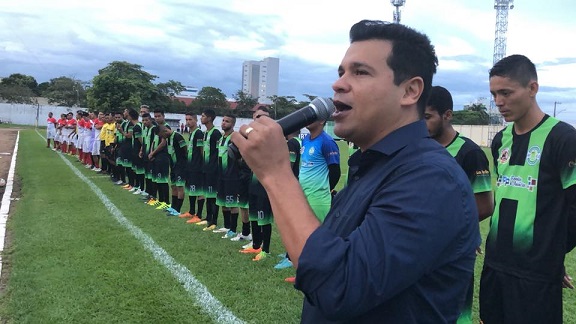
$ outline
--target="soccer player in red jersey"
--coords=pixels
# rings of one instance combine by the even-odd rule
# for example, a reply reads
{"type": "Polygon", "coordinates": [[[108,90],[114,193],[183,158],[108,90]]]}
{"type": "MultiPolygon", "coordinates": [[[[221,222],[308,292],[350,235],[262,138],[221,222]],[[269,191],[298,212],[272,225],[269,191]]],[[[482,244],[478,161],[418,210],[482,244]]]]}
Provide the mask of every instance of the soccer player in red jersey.
{"type": "Polygon", "coordinates": [[[55,150],[56,146],[55,137],[56,135],[56,128],[57,120],[53,117],[53,113],[49,112],[47,120],[47,133],[46,137],[47,141],[47,148],[50,148],[50,143],[52,139],[55,150]]]}

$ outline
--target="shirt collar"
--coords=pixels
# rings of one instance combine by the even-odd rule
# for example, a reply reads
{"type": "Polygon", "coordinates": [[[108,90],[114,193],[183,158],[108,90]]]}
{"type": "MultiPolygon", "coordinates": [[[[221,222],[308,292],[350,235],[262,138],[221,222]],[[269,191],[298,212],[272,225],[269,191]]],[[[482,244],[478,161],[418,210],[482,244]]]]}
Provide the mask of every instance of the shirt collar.
{"type": "Polygon", "coordinates": [[[401,149],[416,139],[430,137],[424,120],[420,120],[404,126],[395,130],[369,148],[368,151],[370,150],[382,153],[389,156],[401,149]]]}
{"type": "Polygon", "coordinates": [[[349,160],[348,163],[351,169],[351,174],[354,174],[360,168],[368,167],[382,156],[389,157],[416,139],[425,138],[430,137],[424,120],[420,120],[409,124],[395,130],[369,148],[364,153],[359,150],[352,155],[349,160]]]}

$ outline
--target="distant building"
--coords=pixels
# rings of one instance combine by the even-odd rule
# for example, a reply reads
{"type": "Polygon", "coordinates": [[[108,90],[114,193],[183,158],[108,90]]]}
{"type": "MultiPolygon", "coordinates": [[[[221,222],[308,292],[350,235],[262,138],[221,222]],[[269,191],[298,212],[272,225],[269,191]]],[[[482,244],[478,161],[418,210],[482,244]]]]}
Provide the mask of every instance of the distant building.
{"type": "Polygon", "coordinates": [[[187,86],[185,86],[185,90],[182,91],[174,95],[174,97],[179,98],[194,98],[198,95],[199,89],[195,87],[187,86]]]}
{"type": "Polygon", "coordinates": [[[242,86],[242,91],[255,98],[258,98],[258,102],[264,104],[270,104],[273,102],[267,97],[278,95],[279,69],[279,59],[277,58],[268,57],[260,61],[246,61],[243,63],[242,86]]]}

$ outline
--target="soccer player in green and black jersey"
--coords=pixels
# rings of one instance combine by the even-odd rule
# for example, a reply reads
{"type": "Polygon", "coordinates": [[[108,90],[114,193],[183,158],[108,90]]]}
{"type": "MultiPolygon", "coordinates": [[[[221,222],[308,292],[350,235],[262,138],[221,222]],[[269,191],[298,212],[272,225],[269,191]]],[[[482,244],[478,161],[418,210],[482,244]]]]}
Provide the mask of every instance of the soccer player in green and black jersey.
{"type": "MultiPolygon", "coordinates": [[[[153,181],[155,182],[158,193],[158,200],[161,204],[156,208],[161,209],[165,209],[170,207],[170,202],[169,198],[170,192],[169,182],[170,168],[170,158],[166,146],[166,140],[160,136],[158,127],[153,127],[150,136],[151,144],[150,153],[148,157],[151,162],[152,160],[153,181]]],[[[157,124],[169,128],[171,127],[164,121],[164,112],[160,110],[154,110],[154,117],[157,124]]]]}
{"type": "Polygon", "coordinates": [[[130,118],[130,111],[134,109],[124,109],[124,115],[125,121],[119,131],[123,135],[124,139],[121,143],[119,152],[121,156],[120,165],[124,167],[126,174],[128,178],[128,185],[124,186],[123,188],[128,190],[132,190],[135,185],[135,174],[132,169],[132,156],[133,158],[132,149],[132,137],[133,125],[130,118]]]}
{"type": "Polygon", "coordinates": [[[131,168],[133,172],[135,181],[134,186],[134,194],[140,194],[144,188],[144,184],[145,172],[144,166],[142,158],[140,154],[142,146],[143,139],[142,128],[142,124],[138,120],[139,116],[137,111],[133,109],[130,109],[129,114],[129,120],[132,125],[131,132],[131,148],[130,152],[132,164],[131,163],[131,168]]]}
{"type": "Polygon", "coordinates": [[[171,207],[167,209],[169,215],[176,216],[180,215],[180,209],[183,203],[184,196],[185,174],[185,168],[187,160],[187,144],[184,138],[180,133],[172,131],[170,128],[160,125],[159,128],[159,133],[166,141],[166,146],[170,159],[170,166],[171,170],[170,175],[170,179],[172,187],[172,202],[171,207]]]}
{"type": "Polygon", "coordinates": [[[115,113],[116,129],[116,138],[114,150],[114,154],[116,158],[116,168],[119,181],[118,180],[117,184],[122,185],[127,185],[126,180],[126,170],[124,166],[124,157],[126,153],[126,148],[128,140],[125,135],[128,133],[129,121],[127,120],[128,110],[126,109],[121,113],[119,112],[115,113]]]}
{"type": "MultiPolygon", "coordinates": [[[[471,140],[459,134],[452,126],[453,101],[450,92],[445,88],[438,86],[434,86],[431,90],[424,115],[430,136],[444,146],[448,151],[457,161],[468,177],[472,186],[478,211],[479,222],[493,214],[494,205],[492,191],[491,178],[488,159],[482,149],[471,140]]],[[[466,323],[472,323],[472,309],[474,285],[474,278],[472,278],[466,297],[465,304],[457,323],[461,324],[466,323]]]]}
{"type": "MultiPolygon", "coordinates": [[[[217,197],[216,202],[218,206],[222,207],[224,222],[223,227],[212,231],[216,233],[224,233],[223,238],[232,238],[236,236],[237,227],[240,203],[239,199],[240,187],[240,165],[239,160],[233,155],[229,155],[229,148],[231,135],[234,131],[236,119],[234,116],[227,114],[223,116],[221,127],[224,134],[220,140],[218,151],[218,162],[219,172],[217,188],[217,197]]],[[[216,224],[216,217],[213,223],[216,224]]]]}
{"type": "Polygon", "coordinates": [[[142,136],[143,140],[140,155],[143,161],[145,180],[145,191],[147,194],[147,203],[151,205],[156,204],[157,190],[156,185],[153,179],[153,162],[149,158],[149,154],[151,153],[153,128],[156,127],[155,123],[149,113],[144,113],[141,115],[142,119],[142,136]]]}
{"type": "Polygon", "coordinates": [[[546,114],[541,110],[536,100],[539,87],[535,65],[526,57],[521,55],[511,55],[497,62],[490,71],[490,91],[501,115],[509,125],[494,137],[491,146],[497,180],[495,191],[495,207],[486,244],[486,255],[480,285],[480,317],[484,324],[501,323],[563,323],[562,289],[563,283],[571,285],[564,271],[565,254],[572,250],[576,243],[576,217],[574,210],[576,199],[576,131],[573,127],[546,114]]]}
{"type": "Polygon", "coordinates": [[[180,218],[188,218],[187,223],[191,224],[200,222],[205,200],[202,194],[202,186],[203,178],[202,174],[203,156],[203,141],[204,135],[201,129],[199,128],[196,114],[188,111],[185,116],[186,124],[189,130],[190,135],[189,136],[185,172],[185,192],[189,198],[189,211],[186,212],[179,215],[180,218]],[[196,203],[199,210],[196,213],[196,203]]]}
{"type": "Polygon", "coordinates": [[[219,141],[222,136],[213,124],[216,117],[215,111],[211,109],[203,110],[201,117],[201,122],[206,128],[203,141],[203,154],[204,160],[202,172],[203,174],[203,195],[206,199],[206,210],[207,214],[205,219],[195,224],[207,226],[204,230],[209,231],[216,229],[216,218],[219,211],[216,202],[217,193],[216,189],[218,177],[218,145],[219,141]]]}

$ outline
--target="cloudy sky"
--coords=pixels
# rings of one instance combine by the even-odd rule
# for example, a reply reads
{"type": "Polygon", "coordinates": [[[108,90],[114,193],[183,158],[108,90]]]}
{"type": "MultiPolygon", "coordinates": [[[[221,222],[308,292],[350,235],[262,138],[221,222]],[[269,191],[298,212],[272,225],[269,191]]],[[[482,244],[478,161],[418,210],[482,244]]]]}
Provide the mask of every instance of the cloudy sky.
{"type": "MultiPolygon", "coordinates": [[[[269,56],[280,58],[280,74],[279,95],[292,95],[304,100],[303,94],[332,96],[331,84],[337,78],[337,67],[348,45],[348,32],[351,25],[362,19],[392,20],[393,7],[388,0],[329,1],[325,0],[217,0],[207,1],[193,0],[87,1],[55,0],[51,1],[20,0],[4,1],[0,7],[0,76],[21,73],[34,76],[39,83],[62,75],[88,81],[110,62],[120,60],[142,65],[144,70],[158,76],[158,83],[172,79],[194,87],[212,86],[220,88],[230,97],[241,88],[242,61],[259,60],[269,56]]],[[[446,87],[453,93],[456,109],[482,98],[489,98],[487,73],[492,65],[496,14],[491,0],[407,0],[402,10],[402,23],[428,34],[436,48],[440,64],[433,83],[446,87]]],[[[539,71],[540,92],[538,97],[541,108],[551,115],[556,101],[558,118],[576,124],[576,7],[573,0],[516,0],[514,9],[510,11],[507,54],[524,54],[533,60],[539,71]]]]}

